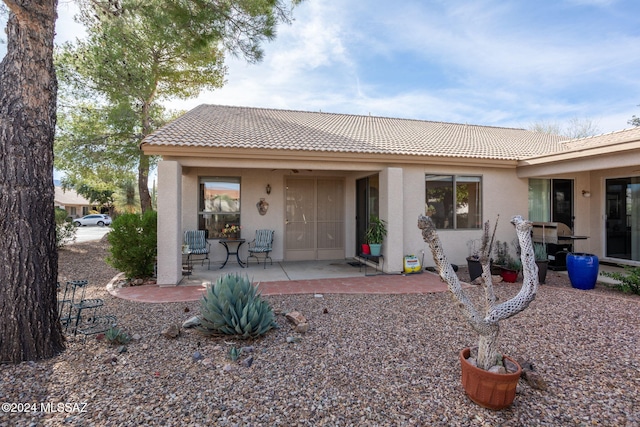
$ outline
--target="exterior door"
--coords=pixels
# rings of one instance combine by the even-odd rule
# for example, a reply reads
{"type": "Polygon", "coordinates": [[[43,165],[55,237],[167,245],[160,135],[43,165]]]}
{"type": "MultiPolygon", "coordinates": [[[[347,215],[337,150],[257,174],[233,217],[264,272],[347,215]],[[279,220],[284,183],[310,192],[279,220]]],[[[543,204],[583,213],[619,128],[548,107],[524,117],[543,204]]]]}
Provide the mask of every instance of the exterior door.
{"type": "Polygon", "coordinates": [[[566,224],[573,232],[573,224],[574,220],[573,211],[573,180],[563,179],[553,179],[551,184],[552,186],[552,221],[566,224]]]}
{"type": "Polygon", "coordinates": [[[605,208],[606,218],[606,257],[628,260],[640,261],[640,177],[625,177],[627,178],[606,179],[606,204],[605,208]]]}
{"type": "Polygon", "coordinates": [[[285,260],[317,260],[344,259],[345,255],[344,244],[344,180],[335,178],[288,178],[286,182],[285,255],[285,260]]]}
{"type": "Polygon", "coordinates": [[[358,254],[362,253],[361,245],[367,243],[365,236],[369,221],[371,215],[379,216],[379,177],[377,174],[364,178],[358,179],[356,183],[356,244],[355,253],[358,254]]]}

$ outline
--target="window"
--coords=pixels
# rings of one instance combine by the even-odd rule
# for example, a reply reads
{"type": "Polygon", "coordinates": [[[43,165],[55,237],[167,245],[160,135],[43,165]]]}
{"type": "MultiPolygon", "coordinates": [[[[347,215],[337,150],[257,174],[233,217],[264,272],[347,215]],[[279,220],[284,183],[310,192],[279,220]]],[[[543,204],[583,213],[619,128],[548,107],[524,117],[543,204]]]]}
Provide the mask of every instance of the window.
{"type": "Polygon", "coordinates": [[[223,238],[222,230],[227,224],[232,225],[240,225],[241,214],[240,213],[240,177],[207,177],[205,178],[200,178],[200,185],[199,208],[198,217],[199,229],[207,231],[208,238],[223,238]]]}
{"type": "Polygon", "coordinates": [[[529,179],[529,220],[533,221],[548,222],[556,222],[563,223],[573,230],[573,180],[563,179],[529,179]]]}
{"type": "Polygon", "coordinates": [[[479,229],[482,225],[481,176],[426,175],[426,199],[425,207],[426,213],[434,222],[437,228],[446,229],[479,229]]]}

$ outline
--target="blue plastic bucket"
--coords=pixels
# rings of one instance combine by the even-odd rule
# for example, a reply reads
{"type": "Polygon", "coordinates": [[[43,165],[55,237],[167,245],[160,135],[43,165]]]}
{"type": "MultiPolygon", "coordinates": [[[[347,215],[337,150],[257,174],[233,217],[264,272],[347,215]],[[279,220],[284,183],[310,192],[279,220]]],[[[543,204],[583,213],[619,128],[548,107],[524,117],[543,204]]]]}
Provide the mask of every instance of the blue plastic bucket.
{"type": "Polygon", "coordinates": [[[569,277],[572,286],[578,289],[585,290],[594,289],[597,280],[599,268],[599,261],[597,256],[593,254],[583,253],[569,253],[566,258],[566,264],[569,277]]]}

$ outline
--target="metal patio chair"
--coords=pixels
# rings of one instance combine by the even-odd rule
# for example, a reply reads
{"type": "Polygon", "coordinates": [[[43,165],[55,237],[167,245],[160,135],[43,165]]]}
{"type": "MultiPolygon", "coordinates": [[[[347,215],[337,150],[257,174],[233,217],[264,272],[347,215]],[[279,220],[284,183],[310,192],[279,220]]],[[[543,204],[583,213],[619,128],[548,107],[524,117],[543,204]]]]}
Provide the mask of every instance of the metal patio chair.
{"type": "Polygon", "coordinates": [[[191,266],[192,256],[203,256],[202,261],[202,265],[204,265],[204,260],[208,260],[208,269],[210,269],[210,260],[209,256],[210,248],[210,244],[206,238],[205,230],[187,230],[184,234],[184,244],[188,246],[188,251],[187,264],[191,266]]]}
{"type": "Polygon", "coordinates": [[[274,230],[263,229],[259,230],[256,230],[256,234],[254,240],[249,242],[248,249],[249,254],[247,258],[247,268],[249,265],[249,258],[254,257],[257,261],[259,265],[260,261],[257,255],[262,253],[264,256],[264,268],[266,268],[266,260],[269,259],[272,266],[272,258],[268,255],[272,251],[272,247],[274,235],[274,230]]]}

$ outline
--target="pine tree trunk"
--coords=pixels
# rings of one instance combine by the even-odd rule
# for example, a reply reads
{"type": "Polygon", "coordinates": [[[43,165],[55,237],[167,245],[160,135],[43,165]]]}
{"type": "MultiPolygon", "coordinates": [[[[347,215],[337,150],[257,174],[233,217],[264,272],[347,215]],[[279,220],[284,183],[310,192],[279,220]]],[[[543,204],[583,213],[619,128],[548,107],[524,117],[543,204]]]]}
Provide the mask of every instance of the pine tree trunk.
{"type": "Polygon", "coordinates": [[[57,280],[57,254],[55,239],[53,169],[53,143],[55,130],[57,85],[53,64],[53,42],[57,0],[41,1],[4,1],[10,10],[6,31],[7,54],[0,64],[0,303],[0,363],[15,362],[53,357],[64,349],[64,338],[57,314],[56,284],[57,280]]]}
{"type": "Polygon", "coordinates": [[[148,187],[149,161],[149,157],[140,151],[139,167],[138,174],[138,188],[140,196],[141,208],[143,213],[153,209],[150,193],[148,187]]]}
{"type": "MultiPolygon", "coordinates": [[[[148,179],[150,163],[149,161],[149,157],[143,153],[142,149],[140,149],[138,171],[138,188],[140,196],[141,209],[143,213],[153,209],[151,198],[148,187],[148,179]]],[[[150,114],[151,100],[143,103],[142,108],[142,130],[145,137],[151,133],[151,125],[150,114]]]]}

